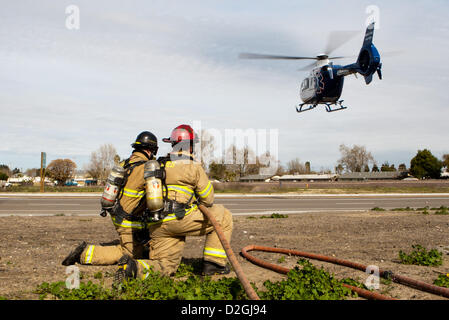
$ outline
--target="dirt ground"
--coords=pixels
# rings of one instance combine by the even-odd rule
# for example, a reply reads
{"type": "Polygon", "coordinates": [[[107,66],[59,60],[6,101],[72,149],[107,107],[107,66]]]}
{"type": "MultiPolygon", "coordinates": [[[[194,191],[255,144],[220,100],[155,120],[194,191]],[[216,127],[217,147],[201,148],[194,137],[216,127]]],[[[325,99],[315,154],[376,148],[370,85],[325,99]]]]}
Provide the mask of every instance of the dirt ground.
{"type": "MultiPolygon", "coordinates": [[[[248,279],[262,289],[264,280],[281,280],[284,276],[252,264],[240,255],[241,249],[250,244],[291,249],[336,257],[368,265],[375,265],[382,269],[430,283],[437,278],[440,273],[449,273],[449,216],[432,214],[424,215],[417,212],[362,211],[347,213],[318,213],[290,214],[288,218],[262,219],[258,215],[251,219],[247,216],[235,216],[231,245],[248,279]],[[436,267],[405,265],[398,263],[398,254],[400,250],[411,252],[411,244],[420,244],[427,248],[445,248],[443,265],[436,267]]],[[[73,216],[27,217],[11,217],[0,217],[0,297],[25,300],[40,298],[32,291],[43,282],[66,281],[66,268],[60,264],[65,257],[82,239],[92,244],[106,243],[118,238],[109,218],[73,216]]],[[[381,281],[379,292],[397,299],[414,300],[445,299],[441,297],[391,282],[381,281]]],[[[363,283],[368,276],[364,272],[313,260],[314,265],[323,267],[338,278],[350,277],[363,283]]],[[[111,285],[116,266],[80,266],[83,281],[94,280],[94,274],[101,271],[105,278],[105,285],[111,285]]],[[[187,239],[183,257],[187,259],[201,259],[204,237],[193,237],[187,239]]],[[[289,268],[294,266],[299,257],[287,256],[279,261],[282,255],[252,251],[252,255],[289,268]]]]}

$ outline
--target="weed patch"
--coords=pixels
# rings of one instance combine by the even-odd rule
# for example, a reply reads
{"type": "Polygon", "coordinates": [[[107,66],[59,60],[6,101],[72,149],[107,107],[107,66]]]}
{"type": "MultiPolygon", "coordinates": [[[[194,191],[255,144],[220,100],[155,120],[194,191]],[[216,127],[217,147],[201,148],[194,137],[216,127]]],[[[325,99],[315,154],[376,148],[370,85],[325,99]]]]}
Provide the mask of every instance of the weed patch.
{"type": "MultiPolygon", "coordinates": [[[[202,277],[191,273],[195,270],[195,266],[183,265],[175,277],[162,276],[160,273],[150,270],[146,279],[142,280],[134,279],[124,283],[115,288],[105,288],[102,280],[98,285],[91,281],[81,282],[79,289],[70,289],[66,288],[65,282],[42,283],[33,291],[42,299],[75,300],[247,300],[248,298],[238,278],[224,277],[215,281],[210,277],[202,277]],[[179,276],[188,277],[184,280],[178,280],[179,276]]],[[[265,281],[263,290],[258,289],[254,284],[252,284],[261,299],[276,300],[284,299],[295,300],[341,300],[358,295],[342,285],[344,282],[336,279],[322,268],[318,269],[305,259],[300,259],[295,267],[288,274],[286,279],[278,282],[265,281]]],[[[96,274],[96,278],[103,278],[96,274]]]]}
{"type": "Polygon", "coordinates": [[[449,288],[449,273],[447,274],[443,274],[439,275],[437,279],[433,281],[434,285],[435,285],[443,287],[449,288]]]}
{"type": "Polygon", "coordinates": [[[391,210],[393,211],[414,211],[414,209],[407,206],[408,207],[402,208],[395,208],[391,210]]]}
{"type": "Polygon", "coordinates": [[[442,206],[436,210],[435,213],[435,214],[440,215],[449,215],[449,211],[448,207],[444,206],[442,206]]]}
{"type": "Polygon", "coordinates": [[[400,250],[399,254],[399,258],[402,264],[408,264],[426,266],[437,266],[442,265],[443,260],[441,251],[440,253],[437,249],[432,249],[428,251],[425,248],[418,244],[414,244],[416,245],[412,245],[413,250],[408,254],[400,250]]]}
{"type": "Polygon", "coordinates": [[[288,215],[278,214],[279,213],[274,213],[269,216],[261,216],[260,219],[268,218],[275,219],[288,218],[288,215]]]}
{"type": "Polygon", "coordinates": [[[265,281],[264,285],[267,290],[258,292],[261,299],[274,300],[341,300],[355,295],[351,290],[343,286],[341,281],[336,279],[329,273],[322,269],[318,269],[311,264],[307,259],[300,259],[295,267],[289,271],[287,279],[277,282],[265,281]]]}

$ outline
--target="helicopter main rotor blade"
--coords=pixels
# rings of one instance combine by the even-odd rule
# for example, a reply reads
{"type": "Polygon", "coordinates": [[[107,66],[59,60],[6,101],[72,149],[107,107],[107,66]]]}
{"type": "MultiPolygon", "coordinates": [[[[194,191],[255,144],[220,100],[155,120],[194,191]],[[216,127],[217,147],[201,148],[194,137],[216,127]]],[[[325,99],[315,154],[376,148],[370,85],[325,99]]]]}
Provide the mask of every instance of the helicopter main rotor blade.
{"type": "Polygon", "coordinates": [[[349,41],[358,34],[361,32],[357,31],[334,31],[329,34],[329,35],[327,44],[324,52],[326,55],[330,55],[331,53],[349,41]]]}
{"type": "Polygon", "coordinates": [[[344,59],[351,58],[355,58],[359,56],[357,55],[353,55],[349,56],[342,56],[330,57],[327,59],[331,60],[344,59]]]}
{"type": "Polygon", "coordinates": [[[314,62],[312,63],[307,65],[299,69],[296,70],[298,71],[308,71],[314,67],[316,63],[314,62]]]}
{"type": "Polygon", "coordinates": [[[238,58],[245,59],[270,59],[291,60],[317,60],[317,58],[315,57],[306,57],[290,56],[274,55],[266,54],[246,53],[241,53],[238,58]]]}

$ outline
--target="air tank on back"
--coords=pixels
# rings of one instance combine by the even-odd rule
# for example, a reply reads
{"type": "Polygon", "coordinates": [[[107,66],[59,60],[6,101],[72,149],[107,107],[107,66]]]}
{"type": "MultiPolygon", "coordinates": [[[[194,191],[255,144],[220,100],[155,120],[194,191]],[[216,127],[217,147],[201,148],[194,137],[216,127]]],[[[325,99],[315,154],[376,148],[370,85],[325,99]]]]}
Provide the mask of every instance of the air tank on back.
{"type": "Polygon", "coordinates": [[[150,160],[145,163],[144,168],[144,174],[146,195],[146,199],[147,207],[150,212],[158,212],[164,208],[162,180],[161,181],[162,173],[161,168],[159,162],[155,160],[150,160]]]}
{"type": "Polygon", "coordinates": [[[102,210],[106,210],[111,209],[114,205],[117,198],[118,194],[120,188],[123,183],[125,173],[125,169],[119,165],[115,165],[112,169],[107,179],[105,189],[104,187],[103,193],[101,199],[101,204],[102,210]]]}

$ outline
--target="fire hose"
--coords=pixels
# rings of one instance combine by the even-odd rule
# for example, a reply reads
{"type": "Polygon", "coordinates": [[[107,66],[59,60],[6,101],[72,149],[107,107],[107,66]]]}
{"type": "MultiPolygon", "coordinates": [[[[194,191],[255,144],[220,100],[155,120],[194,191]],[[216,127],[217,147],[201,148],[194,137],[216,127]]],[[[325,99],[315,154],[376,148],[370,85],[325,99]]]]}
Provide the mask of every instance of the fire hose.
{"type": "MultiPolygon", "coordinates": [[[[279,273],[286,274],[290,271],[290,269],[273,264],[267,262],[250,255],[248,251],[260,251],[293,255],[331,263],[348,267],[366,272],[368,266],[346,260],[311,253],[288,249],[267,247],[254,245],[248,245],[241,250],[242,255],[247,259],[255,264],[272,270],[279,273]]],[[[201,211],[209,220],[213,226],[232,266],[246,293],[251,300],[260,300],[257,294],[246,277],[241,267],[236,258],[230,245],[223,232],[219,223],[211,213],[204,205],[200,204],[198,207],[201,211]]],[[[405,285],[413,288],[449,298],[449,289],[430,284],[393,273],[394,272],[379,269],[379,276],[397,283],[405,285]]],[[[394,300],[394,299],[378,293],[352,286],[343,283],[342,285],[354,291],[359,295],[368,299],[385,300],[394,300]]]]}
{"type": "Polygon", "coordinates": [[[207,217],[212,224],[225,251],[228,259],[232,266],[246,293],[251,300],[260,300],[260,299],[247,279],[241,267],[236,258],[230,245],[223,232],[219,223],[207,208],[203,205],[199,204],[198,208],[200,209],[203,214],[207,217]]]}
{"type": "MultiPolygon", "coordinates": [[[[263,260],[257,258],[248,254],[248,251],[260,251],[276,253],[280,253],[300,256],[325,261],[332,262],[328,260],[333,259],[335,264],[336,263],[335,259],[327,257],[291,250],[279,248],[266,247],[253,245],[248,245],[242,249],[242,255],[250,261],[256,264],[265,268],[270,269],[274,271],[279,273],[286,274],[290,271],[290,269],[277,265],[269,263],[263,260]],[[328,258],[326,260],[323,258],[328,258]]],[[[385,300],[391,300],[391,298],[371,291],[356,287],[346,284],[341,284],[355,292],[359,295],[368,299],[385,300]]],[[[338,262],[343,262],[343,260],[339,260],[338,262]]],[[[365,267],[364,271],[367,269],[365,267]]]]}
{"type": "MultiPolygon", "coordinates": [[[[285,274],[289,272],[289,269],[263,261],[250,255],[248,251],[261,251],[275,253],[280,253],[304,257],[327,262],[348,267],[366,272],[368,266],[341,259],[305,252],[287,249],[260,246],[252,245],[248,245],[242,249],[242,255],[250,261],[256,264],[274,271],[285,274]]],[[[384,270],[379,269],[379,276],[397,283],[401,284],[423,291],[449,298],[449,289],[430,284],[416,280],[384,270]]],[[[373,292],[344,284],[343,285],[356,292],[361,296],[370,299],[392,299],[386,296],[373,292]]]]}
{"type": "MultiPolygon", "coordinates": [[[[204,205],[200,204],[198,207],[201,211],[209,220],[213,226],[232,266],[246,293],[251,300],[260,300],[260,299],[247,279],[231,248],[229,243],[224,235],[220,225],[218,222],[210,212],[204,205]]],[[[288,273],[289,269],[267,263],[248,254],[248,251],[255,250],[259,250],[273,252],[278,252],[275,250],[286,250],[276,248],[262,247],[251,245],[242,249],[243,256],[252,262],[262,266],[284,274],[288,273]]],[[[361,296],[373,299],[389,299],[389,298],[380,294],[359,288],[344,284],[343,285],[356,292],[361,296]]]]}

